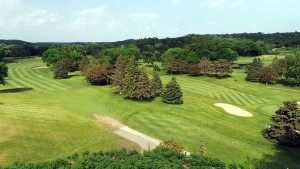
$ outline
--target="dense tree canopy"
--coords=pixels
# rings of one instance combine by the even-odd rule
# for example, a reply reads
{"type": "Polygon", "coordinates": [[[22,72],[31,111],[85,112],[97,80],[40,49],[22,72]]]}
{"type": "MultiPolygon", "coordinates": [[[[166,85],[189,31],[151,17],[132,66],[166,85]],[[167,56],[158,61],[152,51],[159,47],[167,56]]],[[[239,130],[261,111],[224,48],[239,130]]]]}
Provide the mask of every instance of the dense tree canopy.
{"type": "Polygon", "coordinates": [[[110,83],[112,71],[112,66],[108,64],[93,64],[91,67],[86,70],[85,74],[86,80],[90,83],[94,85],[108,85],[110,83]]]}
{"type": "Polygon", "coordinates": [[[286,78],[289,83],[296,84],[300,85],[300,53],[295,53],[297,54],[289,55],[286,57],[286,61],[287,65],[285,74],[284,74],[286,78]]]}
{"type": "Polygon", "coordinates": [[[246,80],[254,82],[259,82],[261,78],[261,74],[263,66],[263,64],[259,58],[254,58],[252,62],[252,63],[249,64],[248,67],[247,75],[246,80]]]}

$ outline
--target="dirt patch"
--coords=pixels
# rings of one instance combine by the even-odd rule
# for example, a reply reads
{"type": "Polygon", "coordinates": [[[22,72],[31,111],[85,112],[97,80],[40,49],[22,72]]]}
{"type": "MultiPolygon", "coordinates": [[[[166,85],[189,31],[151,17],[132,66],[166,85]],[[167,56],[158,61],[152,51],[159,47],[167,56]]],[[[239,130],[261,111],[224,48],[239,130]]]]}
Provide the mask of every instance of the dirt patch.
{"type": "Polygon", "coordinates": [[[34,67],[31,69],[46,69],[50,67],[45,66],[37,66],[39,67],[34,67]]]}
{"type": "Polygon", "coordinates": [[[250,113],[249,112],[242,109],[233,105],[222,103],[217,103],[213,105],[215,105],[215,106],[223,108],[226,112],[233,115],[245,117],[250,117],[254,115],[250,113]]]}
{"type": "Polygon", "coordinates": [[[113,130],[119,130],[121,128],[125,126],[125,125],[113,118],[108,116],[101,115],[94,113],[92,114],[95,119],[97,119],[97,120],[109,125],[109,126],[113,128],[113,130]]]}

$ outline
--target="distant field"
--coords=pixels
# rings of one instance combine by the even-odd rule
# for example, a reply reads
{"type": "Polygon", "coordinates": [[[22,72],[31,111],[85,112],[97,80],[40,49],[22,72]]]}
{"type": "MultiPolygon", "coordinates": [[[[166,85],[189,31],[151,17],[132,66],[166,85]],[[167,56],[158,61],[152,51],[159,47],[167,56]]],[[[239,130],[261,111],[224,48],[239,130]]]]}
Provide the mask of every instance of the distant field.
{"type": "MultiPolygon", "coordinates": [[[[268,85],[246,82],[244,70],[235,69],[231,78],[221,79],[202,77],[191,77],[187,75],[175,75],[184,93],[184,105],[168,105],[161,102],[159,97],[151,102],[140,102],[128,100],[117,94],[114,89],[108,86],[90,86],[78,72],[72,74],[71,79],[61,80],[52,80],[52,72],[48,69],[32,69],[33,67],[46,66],[40,59],[32,58],[13,61],[9,65],[9,78],[6,86],[0,88],[0,164],[6,164],[15,161],[35,161],[51,159],[70,155],[76,152],[105,150],[113,148],[125,147],[131,149],[137,149],[136,145],[114,135],[108,127],[93,120],[91,116],[91,112],[96,112],[114,117],[134,129],[160,139],[172,138],[183,142],[189,152],[197,153],[200,142],[200,135],[203,134],[206,148],[206,155],[230,162],[235,161],[239,162],[245,161],[248,157],[262,159],[278,167],[278,162],[284,167],[294,168],[300,165],[298,158],[300,154],[300,149],[281,147],[276,147],[261,135],[261,131],[268,126],[270,117],[282,102],[286,100],[300,100],[300,88],[291,88],[280,85],[268,85]],[[219,102],[233,104],[251,112],[254,116],[250,118],[239,117],[225,113],[222,109],[212,105],[219,102]]],[[[170,80],[171,76],[161,73],[162,82],[166,83],[170,80]]],[[[237,62],[244,62],[246,58],[242,58],[237,62]]]]}

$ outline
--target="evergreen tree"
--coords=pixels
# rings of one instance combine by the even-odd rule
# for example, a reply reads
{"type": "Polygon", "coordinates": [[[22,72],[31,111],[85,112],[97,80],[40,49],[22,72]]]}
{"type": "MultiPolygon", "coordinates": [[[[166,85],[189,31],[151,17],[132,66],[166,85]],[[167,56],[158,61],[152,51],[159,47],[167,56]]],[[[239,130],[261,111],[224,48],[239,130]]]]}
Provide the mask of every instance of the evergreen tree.
{"type": "Polygon", "coordinates": [[[261,78],[261,74],[263,66],[263,64],[259,58],[254,58],[252,64],[251,62],[248,66],[248,70],[246,80],[249,81],[255,82],[259,82],[261,78]]]}
{"type": "Polygon", "coordinates": [[[134,84],[133,84],[129,97],[133,99],[138,99],[142,101],[142,100],[146,98],[148,99],[155,95],[154,94],[153,90],[151,88],[150,81],[146,72],[145,71],[141,71],[140,75],[139,73],[138,81],[134,84]]]}
{"type": "Polygon", "coordinates": [[[164,102],[170,104],[182,104],[183,102],[182,98],[183,94],[181,91],[180,87],[176,81],[175,77],[172,77],[171,81],[168,83],[162,91],[161,95],[163,103],[164,102]]]}
{"type": "Polygon", "coordinates": [[[273,122],[267,130],[266,128],[265,136],[272,141],[278,142],[278,143],[291,146],[300,146],[300,111],[298,105],[296,101],[285,101],[287,102],[283,102],[284,106],[279,108],[275,113],[275,115],[271,117],[272,122],[273,122]]]}
{"type": "Polygon", "coordinates": [[[225,77],[230,75],[233,71],[228,60],[222,59],[218,60],[215,64],[215,69],[214,69],[216,73],[216,75],[220,78],[225,77]]]}
{"type": "Polygon", "coordinates": [[[130,96],[133,91],[134,91],[135,84],[138,82],[139,76],[141,72],[138,66],[137,67],[137,63],[134,56],[129,61],[126,67],[125,72],[126,72],[124,80],[124,86],[121,90],[122,93],[124,94],[128,94],[130,96]]]}
{"type": "Polygon", "coordinates": [[[8,75],[8,68],[5,63],[1,62],[0,63],[0,84],[5,85],[5,77],[9,76],[8,75]]]}
{"type": "Polygon", "coordinates": [[[116,61],[115,67],[116,67],[113,72],[112,79],[112,85],[118,87],[118,89],[120,92],[121,95],[123,93],[121,92],[124,88],[124,82],[126,71],[125,72],[126,68],[126,61],[123,56],[119,56],[116,61]]]}
{"type": "Polygon", "coordinates": [[[273,84],[277,82],[279,78],[278,74],[277,74],[275,69],[271,66],[267,66],[263,68],[261,73],[261,77],[260,81],[265,83],[268,84],[273,84]]]}
{"type": "Polygon", "coordinates": [[[160,93],[163,86],[162,87],[162,83],[157,71],[154,71],[153,76],[153,77],[150,82],[151,88],[153,92],[158,94],[160,93]]]}

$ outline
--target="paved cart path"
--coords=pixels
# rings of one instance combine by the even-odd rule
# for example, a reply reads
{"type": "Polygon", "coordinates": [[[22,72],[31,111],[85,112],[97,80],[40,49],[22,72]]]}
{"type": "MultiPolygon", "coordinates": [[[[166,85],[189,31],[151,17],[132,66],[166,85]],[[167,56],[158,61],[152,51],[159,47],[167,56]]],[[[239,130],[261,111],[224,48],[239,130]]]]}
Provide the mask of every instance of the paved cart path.
{"type": "MultiPolygon", "coordinates": [[[[105,123],[111,126],[115,133],[131,141],[136,143],[144,150],[151,150],[155,148],[159,145],[161,141],[152,137],[142,133],[130,128],[130,127],[124,125],[118,121],[108,116],[103,116],[95,113],[94,112],[93,117],[100,121],[105,123]]],[[[190,155],[190,153],[186,151],[181,152],[185,154],[187,155],[190,155]]]]}

